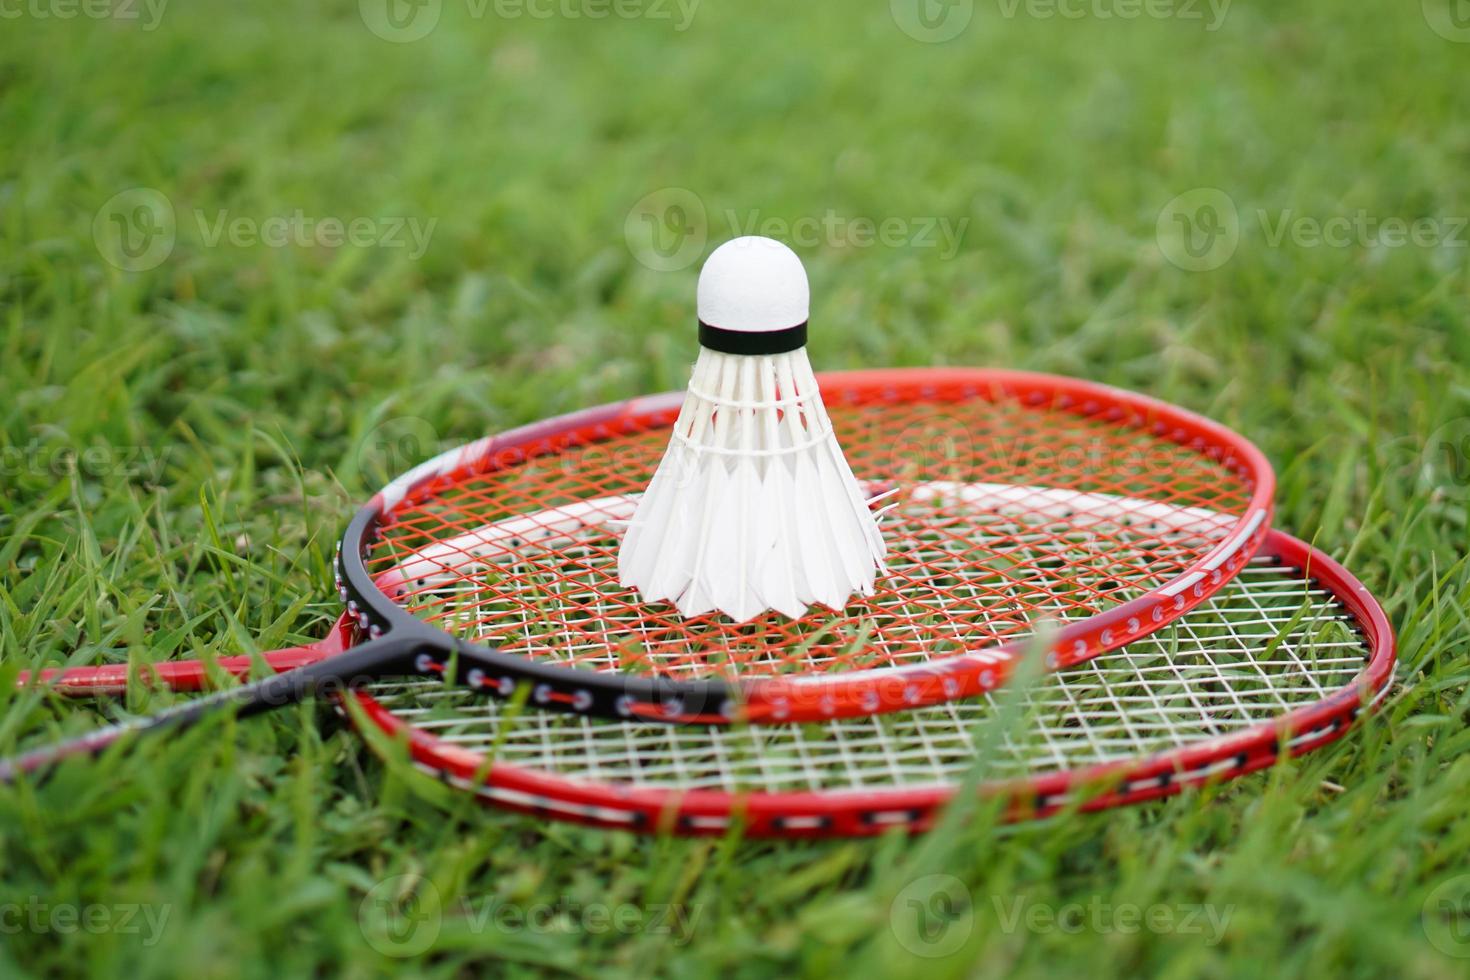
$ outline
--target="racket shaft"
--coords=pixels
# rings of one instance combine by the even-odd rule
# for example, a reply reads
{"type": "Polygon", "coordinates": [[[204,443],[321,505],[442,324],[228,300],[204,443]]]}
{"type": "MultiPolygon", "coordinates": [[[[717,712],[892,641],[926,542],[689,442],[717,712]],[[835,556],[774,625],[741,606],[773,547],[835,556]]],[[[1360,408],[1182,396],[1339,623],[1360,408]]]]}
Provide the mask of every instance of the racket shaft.
{"type": "Polygon", "coordinates": [[[154,686],[175,691],[202,691],[211,685],[211,666],[221,673],[239,678],[246,677],[260,660],[276,672],[293,670],[316,662],[336,652],[318,644],[264,653],[259,659],[248,656],[221,657],[208,664],[198,660],[169,661],[133,667],[127,664],[110,664],[97,667],[51,668],[34,673],[24,672],[18,678],[16,687],[25,687],[34,680],[54,693],[70,696],[123,694],[129,689],[132,672],[136,669],[136,681],[145,686],[154,686]]]}
{"type": "Polygon", "coordinates": [[[340,655],[224,691],[141,718],[129,720],[0,761],[0,783],[12,782],[18,775],[45,770],[71,757],[98,754],[121,739],[182,729],[224,712],[244,718],[296,703],[326,691],[343,690],[354,685],[393,674],[410,672],[413,655],[423,647],[422,638],[390,635],[362,645],[340,655]]]}

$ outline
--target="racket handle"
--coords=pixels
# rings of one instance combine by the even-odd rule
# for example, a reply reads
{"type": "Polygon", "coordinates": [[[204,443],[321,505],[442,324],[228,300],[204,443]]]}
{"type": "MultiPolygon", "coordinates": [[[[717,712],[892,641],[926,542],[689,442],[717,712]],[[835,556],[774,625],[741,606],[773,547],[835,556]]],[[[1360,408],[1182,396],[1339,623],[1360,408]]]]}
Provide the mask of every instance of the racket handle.
{"type": "Polygon", "coordinates": [[[228,712],[240,717],[247,717],[299,702],[328,690],[343,690],[356,682],[394,673],[411,673],[411,659],[424,646],[421,637],[391,634],[358,646],[343,654],[167,709],[154,715],[122,722],[0,761],[0,784],[10,783],[20,775],[45,770],[69,758],[100,753],[123,738],[183,729],[214,715],[228,712]]]}

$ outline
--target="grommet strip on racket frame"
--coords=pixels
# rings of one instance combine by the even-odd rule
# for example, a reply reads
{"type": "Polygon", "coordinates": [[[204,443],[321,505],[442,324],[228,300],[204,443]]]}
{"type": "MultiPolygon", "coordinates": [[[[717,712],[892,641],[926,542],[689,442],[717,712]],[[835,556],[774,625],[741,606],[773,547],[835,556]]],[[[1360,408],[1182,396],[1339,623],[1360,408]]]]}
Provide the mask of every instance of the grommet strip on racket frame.
{"type": "MultiPolygon", "coordinates": [[[[772,726],[690,728],[507,708],[466,691],[424,681],[387,681],[336,696],[351,721],[386,736],[369,739],[376,749],[405,744],[416,767],[501,808],[604,827],[695,835],[724,834],[736,826],[752,837],[868,836],[895,827],[921,832],[956,794],[985,746],[991,776],[977,791],[1004,799],[1008,819],[1044,817],[1068,807],[1091,811],[1158,798],[1192,786],[1234,778],[1335,742],[1390,689],[1395,659],[1393,632],[1377,600],[1340,564],[1295,538],[1274,531],[1243,572],[1206,604],[1154,634],[1018,689],[1020,723],[1005,728],[1005,692],[885,715],[772,726]],[[985,723],[1002,724],[1001,738],[976,739],[985,723]]],[[[331,635],[311,648],[267,654],[265,660],[278,671],[335,655],[353,642],[355,626],[345,615],[331,635]]],[[[119,692],[126,686],[126,671],[111,667],[73,669],[65,693],[119,692]]],[[[207,681],[203,664],[176,662],[156,665],[151,680],[179,689],[196,689],[207,681]]],[[[247,658],[228,658],[213,666],[234,673],[250,669],[247,658]]]]}
{"type": "MultiPolygon", "coordinates": [[[[454,661],[457,680],[493,697],[511,697],[525,685],[535,706],[593,715],[700,724],[773,723],[890,711],[978,694],[1001,684],[1039,624],[1058,624],[1048,659],[1053,668],[1076,663],[1156,629],[1202,602],[1235,575],[1268,530],[1274,475],[1258,449],[1221,425],[1152,399],[1090,382],[1022,372],[954,368],[887,370],[822,375],[822,392],[856,475],[892,502],[884,522],[890,568],[876,595],[793,622],[773,613],[751,624],[734,624],[716,615],[684,620],[670,607],[645,605],[615,577],[617,528],[658,463],[683,397],[678,393],[642,398],[549,420],[449,451],[391,483],[354,517],[338,549],[338,589],[361,638],[336,664],[322,663],[181,709],[158,724],[184,724],[214,709],[259,712],[351,678],[413,674],[441,677],[454,661]]],[[[84,750],[92,751],[118,733],[98,733],[84,750]]]]}

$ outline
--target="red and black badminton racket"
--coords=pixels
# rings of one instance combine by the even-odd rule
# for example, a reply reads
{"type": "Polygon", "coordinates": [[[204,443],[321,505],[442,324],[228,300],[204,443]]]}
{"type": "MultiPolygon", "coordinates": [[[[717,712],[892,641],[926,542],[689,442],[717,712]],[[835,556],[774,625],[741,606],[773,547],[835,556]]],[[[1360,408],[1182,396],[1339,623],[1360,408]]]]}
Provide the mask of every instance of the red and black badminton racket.
{"type": "MultiPolygon", "coordinates": [[[[92,751],[125,733],[189,723],[217,710],[256,713],[330,687],[390,676],[431,675],[503,699],[526,687],[530,704],[588,715],[700,724],[772,724],[894,711],[978,694],[999,686],[1042,624],[1056,624],[1047,641],[1049,665],[1066,667],[1155,630],[1214,594],[1237,572],[1267,532],[1275,478],[1258,449],[1223,426],[1155,400],[1097,384],[1037,374],[973,369],[912,369],[824,375],[821,391],[856,476],[891,499],[884,525],[890,569],[874,595],[792,621],[774,613],[741,625],[717,615],[686,619],[617,585],[617,537],[660,458],[683,396],[677,392],[584,411],[478,441],[419,466],[376,495],[351,521],[338,548],[338,588],[358,631],[338,655],[73,742],[73,751],[92,751]]],[[[44,765],[59,749],[29,757],[26,766],[44,765]]]]}
{"type": "MultiPolygon", "coordinates": [[[[507,708],[466,691],[419,679],[381,681],[338,696],[347,713],[379,751],[407,751],[417,767],[498,807],[607,827],[688,834],[719,834],[737,825],[754,836],[840,836],[878,833],[894,826],[919,831],[966,785],[1005,801],[1009,819],[1046,816],[1068,807],[1095,810],[1161,797],[1191,786],[1233,778],[1334,742],[1389,689],[1394,663],[1393,633],[1377,601],[1342,566],[1296,539],[1273,532],[1250,564],[1214,598],[1154,634],[1011,691],[884,715],[769,726],[692,728],[507,708]]],[[[332,636],[311,648],[265,655],[278,671],[337,655],[352,644],[355,626],[344,617],[332,636]]],[[[68,673],[70,694],[124,689],[125,669],[80,668],[68,673]]],[[[158,664],[155,682],[192,690],[206,681],[204,664],[158,664]]],[[[244,673],[248,660],[219,660],[216,667],[244,673]]]]}

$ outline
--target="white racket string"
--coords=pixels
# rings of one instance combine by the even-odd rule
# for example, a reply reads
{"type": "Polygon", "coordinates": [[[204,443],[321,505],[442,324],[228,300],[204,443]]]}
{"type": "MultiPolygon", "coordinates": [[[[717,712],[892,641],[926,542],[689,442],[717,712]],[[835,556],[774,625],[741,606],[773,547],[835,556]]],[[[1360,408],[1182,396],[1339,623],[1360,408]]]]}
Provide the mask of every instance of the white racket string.
{"type": "MultiPolygon", "coordinates": [[[[999,779],[1028,777],[1153,756],[1253,728],[1356,683],[1371,654],[1369,646],[1348,620],[1341,601],[1292,570],[1258,558],[1208,604],[1156,634],[1017,690],[1024,723],[995,739],[986,774],[999,779]]],[[[951,784],[976,765],[976,727],[997,719],[1007,692],[903,712],[806,724],[739,728],[683,727],[603,720],[528,710],[508,715],[505,706],[425,681],[374,684],[369,693],[401,720],[460,748],[573,780],[662,789],[781,792],[911,788],[951,784]]]]}

